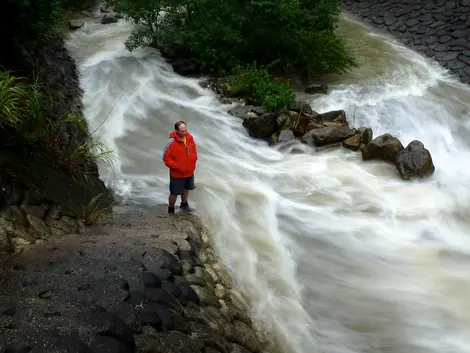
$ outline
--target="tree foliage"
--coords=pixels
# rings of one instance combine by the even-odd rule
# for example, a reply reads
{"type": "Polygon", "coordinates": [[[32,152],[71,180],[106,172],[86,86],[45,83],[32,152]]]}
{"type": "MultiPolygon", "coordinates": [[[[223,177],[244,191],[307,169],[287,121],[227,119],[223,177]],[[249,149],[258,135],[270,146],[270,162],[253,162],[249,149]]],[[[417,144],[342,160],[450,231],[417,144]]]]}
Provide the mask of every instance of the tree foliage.
{"type": "Polygon", "coordinates": [[[211,73],[225,73],[240,65],[250,64],[255,61],[261,66],[277,63],[277,69],[294,69],[306,77],[313,77],[320,74],[335,74],[344,72],[356,63],[345,51],[342,40],[335,35],[340,8],[339,0],[108,0],[107,4],[139,25],[126,44],[131,51],[140,45],[159,44],[168,46],[198,60],[203,71],[211,73]]]}

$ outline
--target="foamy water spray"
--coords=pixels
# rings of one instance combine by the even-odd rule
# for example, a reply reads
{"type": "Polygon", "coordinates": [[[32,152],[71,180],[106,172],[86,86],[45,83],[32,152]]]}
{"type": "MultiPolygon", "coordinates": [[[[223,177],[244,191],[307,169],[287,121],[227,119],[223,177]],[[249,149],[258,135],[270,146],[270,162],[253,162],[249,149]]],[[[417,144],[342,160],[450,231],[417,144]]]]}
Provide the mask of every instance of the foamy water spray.
{"type": "Polygon", "coordinates": [[[200,156],[196,178],[197,188],[191,198],[204,222],[212,231],[222,258],[233,271],[239,289],[249,296],[254,306],[254,316],[271,331],[279,352],[299,353],[440,352],[467,353],[470,342],[470,320],[468,314],[470,288],[469,257],[470,253],[469,222],[470,179],[468,134],[469,130],[469,89],[451,80],[445,72],[417,55],[343,16],[342,27],[354,54],[363,64],[348,76],[332,80],[330,94],[310,101],[316,111],[345,109],[356,125],[372,126],[376,135],[386,132],[394,133],[405,145],[413,139],[421,139],[432,153],[437,169],[435,175],[427,181],[412,183],[400,181],[394,167],[380,162],[363,163],[359,154],[339,149],[317,154],[304,145],[305,154],[290,154],[278,151],[248,137],[239,119],[226,115],[229,106],[220,104],[212,92],[202,89],[195,80],[176,76],[156,51],[150,50],[127,51],[123,44],[132,27],[122,22],[104,26],[93,18],[71,35],[68,45],[79,65],[84,96],[85,114],[92,130],[99,126],[121,94],[125,94],[98,132],[119,157],[113,175],[101,170],[104,181],[120,196],[149,204],[166,202],[168,171],[161,161],[162,150],[175,120],[184,119],[198,144],[200,156]]]}

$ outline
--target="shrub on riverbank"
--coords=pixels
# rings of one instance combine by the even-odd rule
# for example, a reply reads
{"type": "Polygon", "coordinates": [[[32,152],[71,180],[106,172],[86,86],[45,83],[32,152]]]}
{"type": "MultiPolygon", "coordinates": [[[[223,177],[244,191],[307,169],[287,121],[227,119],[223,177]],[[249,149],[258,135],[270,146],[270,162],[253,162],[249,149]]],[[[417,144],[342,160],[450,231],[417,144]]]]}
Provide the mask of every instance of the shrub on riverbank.
{"type": "MultiPolygon", "coordinates": [[[[255,62],[261,67],[267,67],[278,72],[295,71],[309,80],[319,75],[341,74],[356,64],[354,59],[345,52],[342,40],[335,35],[340,9],[340,5],[338,0],[177,0],[162,0],[157,2],[137,0],[106,0],[107,5],[124,15],[126,19],[136,24],[136,28],[125,44],[129,50],[148,45],[170,48],[179,57],[194,59],[202,72],[217,76],[228,75],[235,67],[244,67],[255,62]]],[[[274,79],[271,83],[271,89],[282,91],[283,87],[273,88],[282,82],[274,79]]],[[[253,73],[249,69],[245,74],[253,73]]]]}
{"type": "Polygon", "coordinates": [[[2,138],[1,149],[12,150],[42,161],[61,170],[71,173],[76,178],[84,178],[83,165],[89,160],[95,160],[102,159],[107,162],[112,162],[113,153],[105,149],[103,144],[92,140],[88,133],[87,123],[81,114],[77,112],[72,112],[62,115],[56,120],[50,119],[47,115],[47,97],[41,92],[40,85],[27,83],[25,79],[14,77],[10,73],[0,71],[0,134],[2,138]],[[70,152],[64,147],[62,135],[67,127],[79,132],[76,134],[82,138],[70,152]]]}

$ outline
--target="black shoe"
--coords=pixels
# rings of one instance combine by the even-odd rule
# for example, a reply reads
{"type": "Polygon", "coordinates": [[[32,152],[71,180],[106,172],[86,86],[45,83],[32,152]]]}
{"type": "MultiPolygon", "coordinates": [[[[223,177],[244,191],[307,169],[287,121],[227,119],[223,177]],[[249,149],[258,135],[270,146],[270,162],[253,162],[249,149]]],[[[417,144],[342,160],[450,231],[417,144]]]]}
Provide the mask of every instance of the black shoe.
{"type": "Polygon", "coordinates": [[[181,202],[180,207],[181,210],[187,211],[191,211],[191,209],[188,203],[189,202],[181,202]]]}
{"type": "Polygon", "coordinates": [[[173,207],[168,207],[168,213],[170,214],[174,214],[175,212],[175,208],[173,207]]]}

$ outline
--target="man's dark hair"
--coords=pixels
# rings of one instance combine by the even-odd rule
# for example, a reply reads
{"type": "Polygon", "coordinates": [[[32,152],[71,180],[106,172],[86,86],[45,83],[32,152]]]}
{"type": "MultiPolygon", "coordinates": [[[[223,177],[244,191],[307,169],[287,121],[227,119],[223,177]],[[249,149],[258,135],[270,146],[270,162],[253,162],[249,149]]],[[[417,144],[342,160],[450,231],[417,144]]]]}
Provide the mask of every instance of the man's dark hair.
{"type": "Polygon", "coordinates": [[[183,124],[188,125],[183,121],[179,121],[175,123],[174,127],[176,131],[178,131],[180,126],[183,124]]]}

